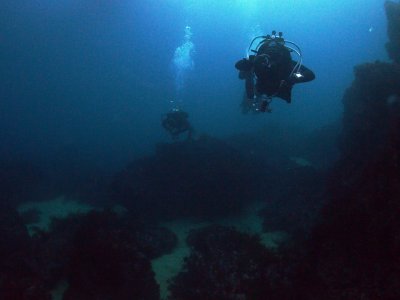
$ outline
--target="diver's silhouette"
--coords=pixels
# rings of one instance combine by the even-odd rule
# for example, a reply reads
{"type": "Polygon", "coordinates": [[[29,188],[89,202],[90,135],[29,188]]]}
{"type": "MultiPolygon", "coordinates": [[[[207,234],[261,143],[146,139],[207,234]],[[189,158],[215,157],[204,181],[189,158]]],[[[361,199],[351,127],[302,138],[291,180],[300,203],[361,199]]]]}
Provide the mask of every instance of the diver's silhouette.
{"type": "Polygon", "coordinates": [[[294,43],[283,39],[281,31],[278,36],[274,30],[271,35],[255,37],[249,46],[249,50],[255,54],[248,53],[248,58],[244,58],[236,63],[235,66],[239,71],[239,78],[245,80],[246,94],[247,97],[242,104],[242,108],[249,108],[242,111],[246,112],[249,110],[266,112],[271,110],[267,107],[273,97],[279,97],[289,103],[291,102],[291,93],[293,84],[307,82],[312,80],[316,77],[313,72],[302,64],[302,56],[300,48],[294,43]],[[295,52],[299,57],[298,61],[292,61],[291,52],[295,52]],[[251,49],[254,43],[257,39],[261,39],[255,49],[251,49]]]}
{"type": "Polygon", "coordinates": [[[193,129],[191,125],[188,120],[188,113],[179,109],[174,108],[176,109],[173,109],[163,117],[162,121],[162,125],[171,135],[173,139],[174,139],[178,138],[181,133],[187,132],[188,134],[188,139],[192,139],[193,129]]]}

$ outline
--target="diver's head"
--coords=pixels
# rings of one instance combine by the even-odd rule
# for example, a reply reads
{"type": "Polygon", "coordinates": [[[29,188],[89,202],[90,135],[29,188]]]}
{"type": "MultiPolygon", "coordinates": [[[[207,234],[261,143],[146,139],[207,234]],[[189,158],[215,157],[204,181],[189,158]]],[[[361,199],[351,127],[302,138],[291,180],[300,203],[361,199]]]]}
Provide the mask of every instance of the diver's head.
{"type": "Polygon", "coordinates": [[[290,51],[285,45],[279,42],[272,40],[271,42],[262,44],[258,49],[254,65],[255,74],[260,78],[267,76],[267,73],[269,78],[283,79],[281,77],[286,77],[285,73],[289,73],[292,69],[292,60],[291,56],[290,51]]]}
{"type": "Polygon", "coordinates": [[[248,49],[248,55],[249,57],[251,52],[258,54],[259,54],[261,48],[264,48],[268,46],[282,45],[283,46],[285,45],[285,41],[283,37],[283,33],[281,32],[280,31],[277,35],[275,30],[273,30],[271,35],[262,36],[258,36],[253,39],[248,49]],[[260,38],[261,40],[253,50],[252,47],[255,41],[259,40],[260,38]]]}

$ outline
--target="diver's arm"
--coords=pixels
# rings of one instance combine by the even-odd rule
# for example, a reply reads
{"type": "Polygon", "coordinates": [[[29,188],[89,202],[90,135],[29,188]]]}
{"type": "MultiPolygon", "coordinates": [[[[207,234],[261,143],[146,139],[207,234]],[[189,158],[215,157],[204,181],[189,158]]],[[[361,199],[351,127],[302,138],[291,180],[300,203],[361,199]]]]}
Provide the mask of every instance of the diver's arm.
{"type": "Polygon", "coordinates": [[[253,60],[254,62],[254,57],[252,54],[248,59],[244,58],[240,60],[235,64],[235,68],[240,71],[239,72],[239,78],[245,80],[245,84],[246,94],[249,99],[253,99],[254,97],[254,73],[253,69],[254,65],[253,60]]]}

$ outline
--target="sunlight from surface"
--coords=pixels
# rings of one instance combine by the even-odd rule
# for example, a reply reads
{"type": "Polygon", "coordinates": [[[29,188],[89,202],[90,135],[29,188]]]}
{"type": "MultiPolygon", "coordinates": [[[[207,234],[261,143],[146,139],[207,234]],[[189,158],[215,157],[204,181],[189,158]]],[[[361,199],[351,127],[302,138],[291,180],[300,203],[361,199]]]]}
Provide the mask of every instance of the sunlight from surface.
{"type": "Polygon", "coordinates": [[[189,11],[197,11],[197,12],[206,10],[209,12],[215,11],[215,10],[226,13],[235,13],[243,15],[253,15],[257,14],[262,15],[278,14],[282,17],[285,17],[284,13],[296,13],[304,16],[305,11],[316,15],[319,14],[328,15],[340,10],[345,11],[356,7],[365,6],[367,2],[375,2],[375,0],[364,1],[360,0],[347,1],[345,0],[331,1],[309,0],[222,0],[218,1],[210,0],[167,0],[170,4],[180,6],[189,11]]]}

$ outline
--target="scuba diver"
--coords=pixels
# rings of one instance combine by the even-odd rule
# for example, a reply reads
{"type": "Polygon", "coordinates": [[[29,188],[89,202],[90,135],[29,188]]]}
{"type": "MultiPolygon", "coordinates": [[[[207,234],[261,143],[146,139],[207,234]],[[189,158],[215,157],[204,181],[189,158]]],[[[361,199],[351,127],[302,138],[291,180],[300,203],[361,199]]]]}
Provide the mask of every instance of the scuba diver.
{"type": "Polygon", "coordinates": [[[284,100],[288,103],[291,103],[291,92],[294,84],[312,81],[315,77],[314,73],[302,64],[302,54],[300,49],[295,43],[285,40],[281,32],[272,31],[272,35],[262,36],[258,36],[253,39],[248,49],[247,58],[243,58],[234,65],[239,71],[239,78],[245,81],[246,94],[242,104],[242,111],[245,113],[249,111],[258,112],[271,112],[269,105],[273,97],[278,97],[284,100]],[[291,52],[296,53],[299,58],[298,61],[292,61],[291,52]],[[252,48],[254,41],[261,39],[254,50],[252,48]]]}
{"type": "Polygon", "coordinates": [[[179,135],[185,132],[189,132],[188,133],[187,139],[192,139],[193,129],[191,125],[188,120],[188,113],[177,108],[174,108],[162,118],[162,125],[171,135],[173,139],[178,139],[179,135]]]}

